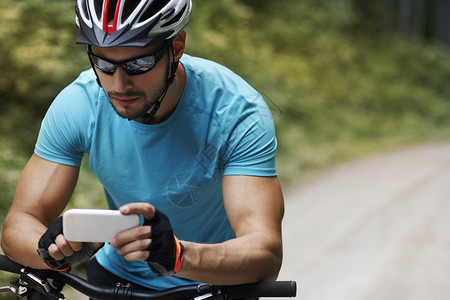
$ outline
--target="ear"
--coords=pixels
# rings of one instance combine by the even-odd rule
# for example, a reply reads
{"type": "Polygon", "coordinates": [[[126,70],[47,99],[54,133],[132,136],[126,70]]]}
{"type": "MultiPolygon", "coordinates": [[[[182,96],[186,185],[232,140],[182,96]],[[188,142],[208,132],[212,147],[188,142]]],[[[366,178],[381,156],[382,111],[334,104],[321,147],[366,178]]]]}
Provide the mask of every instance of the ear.
{"type": "Polygon", "coordinates": [[[183,30],[177,35],[173,38],[173,46],[175,57],[174,61],[179,61],[183,54],[185,50],[186,36],[186,32],[183,30]]]}

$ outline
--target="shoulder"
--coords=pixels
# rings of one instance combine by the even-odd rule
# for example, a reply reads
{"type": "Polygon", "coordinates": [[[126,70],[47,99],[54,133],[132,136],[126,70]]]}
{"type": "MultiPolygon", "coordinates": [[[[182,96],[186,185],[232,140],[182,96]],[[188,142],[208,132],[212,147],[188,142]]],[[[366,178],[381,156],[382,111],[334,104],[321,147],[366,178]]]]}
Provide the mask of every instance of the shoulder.
{"type": "Polygon", "coordinates": [[[272,174],[276,174],[273,160],[276,150],[276,142],[274,125],[270,109],[260,94],[242,78],[229,69],[214,62],[199,58],[186,56],[182,62],[186,70],[187,80],[191,96],[189,108],[197,110],[190,115],[200,116],[199,112],[205,112],[210,121],[214,119],[221,129],[223,148],[226,153],[223,157],[227,163],[227,174],[272,174]],[[259,165],[263,166],[260,171],[259,165]],[[231,171],[234,165],[235,170],[231,171]]]}
{"type": "Polygon", "coordinates": [[[80,74],[79,77],[59,93],[48,109],[42,122],[35,150],[37,154],[49,160],[70,164],[78,165],[83,152],[87,152],[90,146],[91,134],[96,122],[96,116],[98,113],[101,94],[99,92],[99,87],[96,81],[95,74],[91,71],[87,71],[80,74]],[[68,161],[64,160],[70,157],[74,160],[68,161]]]}
{"type": "Polygon", "coordinates": [[[98,112],[99,101],[104,94],[101,90],[100,86],[97,84],[95,75],[91,69],[83,72],[70,84],[60,92],[51,104],[46,116],[51,115],[59,122],[68,122],[79,121],[75,123],[84,123],[98,112]]]}
{"type": "Polygon", "coordinates": [[[220,64],[213,61],[197,57],[190,56],[185,54],[182,58],[181,61],[185,67],[188,76],[192,78],[195,83],[199,83],[210,90],[222,89],[237,94],[249,94],[256,93],[253,87],[237,74],[228,68],[220,64]]]}
{"type": "Polygon", "coordinates": [[[260,94],[248,83],[241,77],[226,67],[212,61],[201,58],[184,55],[181,61],[186,70],[187,82],[187,88],[190,95],[190,103],[189,107],[195,108],[199,111],[206,110],[218,117],[223,121],[233,115],[244,113],[244,111],[262,109],[266,110],[266,105],[260,94]]]}
{"type": "Polygon", "coordinates": [[[101,88],[97,83],[95,74],[92,70],[82,72],[71,84],[61,91],[55,100],[55,102],[63,102],[65,106],[82,106],[90,102],[94,104],[98,99],[101,95],[101,88]]]}

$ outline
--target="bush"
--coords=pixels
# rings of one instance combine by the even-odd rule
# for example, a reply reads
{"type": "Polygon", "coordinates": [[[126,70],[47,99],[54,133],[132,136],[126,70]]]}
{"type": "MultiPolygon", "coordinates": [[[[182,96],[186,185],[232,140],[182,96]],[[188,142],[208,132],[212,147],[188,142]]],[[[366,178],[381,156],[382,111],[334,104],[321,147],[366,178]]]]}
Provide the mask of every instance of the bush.
{"type": "MultiPolygon", "coordinates": [[[[288,182],[307,171],[323,167],[341,160],[387,147],[448,137],[449,87],[446,81],[450,74],[450,59],[447,50],[439,45],[426,44],[396,33],[387,33],[373,37],[362,30],[354,15],[347,10],[337,9],[334,1],[316,0],[299,1],[295,0],[265,1],[229,0],[206,1],[194,0],[193,18],[188,27],[187,52],[193,55],[209,58],[227,66],[243,77],[264,95],[273,112],[279,139],[278,168],[283,181],[288,182]]],[[[70,0],[35,0],[19,1],[5,0],[0,13],[0,35],[5,37],[0,45],[0,66],[8,71],[0,75],[0,97],[6,100],[0,118],[0,134],[15,140],[26,153],[31,153],[41,118],[55,95],[89,65],[82,46],[75,46],[74,2],[70,0]]]]}

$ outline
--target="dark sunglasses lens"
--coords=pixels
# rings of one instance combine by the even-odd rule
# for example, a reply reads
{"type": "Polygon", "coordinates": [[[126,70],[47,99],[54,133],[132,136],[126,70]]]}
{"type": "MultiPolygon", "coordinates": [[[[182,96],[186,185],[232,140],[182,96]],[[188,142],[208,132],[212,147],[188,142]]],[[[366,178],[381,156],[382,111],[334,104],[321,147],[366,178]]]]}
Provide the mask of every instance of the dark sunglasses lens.
{"type": "Polygon", "coordinates": [[[124,66],[128,73],[133,74],[141,74],[146,72],[149,71],[154,68],[156,59],[155,60],[155,56],[146,56],[126,63],[124,66]]]}
{"type": "Polygon", "coordinates": [[[116,65],[113,64],[94,55],[90,54],[91,59],[94,65],[102,72],[108,74],[113,74],[116,68],[116,65]]]}
{"type": "Polygon", "coordinates": [[[137,75],[145,73],[153,69],[161,58],[163,57],[167,49],[167,45],[166,44],[154,54],[138,58],[125,62],[120,63],[119,65],[108,61],[99,57],[92,53],[92,49],[88,48],[88,53],[91,61],[95,66],[99,70],[103,73],[110,75],[114,74],[115,70],[119,66],[125,70],[129,75],[137,75]]]}

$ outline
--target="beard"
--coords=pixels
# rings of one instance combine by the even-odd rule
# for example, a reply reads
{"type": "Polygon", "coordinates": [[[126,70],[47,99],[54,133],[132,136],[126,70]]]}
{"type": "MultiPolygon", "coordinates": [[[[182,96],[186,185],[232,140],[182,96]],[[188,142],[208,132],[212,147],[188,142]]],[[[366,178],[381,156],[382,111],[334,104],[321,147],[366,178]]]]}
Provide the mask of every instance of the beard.
{"type": "Polygon", "coordinates": [[[159,99],[161,94],[161,90],[159,90],[149,97],[144,92],[138,91],[134,91],[125,93],[121,93],[114,91],[107,92],[107,95],[110,100],[109,102],[114,109],[118,116],[125,118],[129,120],[135,120],[143,117],[154,105],[159,99]],[[139,103],[135,103],[129,106],[130,107],[124,106],[115,105],[111,99],[117,97],[122,97],[139,98],[139,103]]]}
{"type": "MultiPolygon", "coordinates": [[[[118,116],[130,120],[134,120],[136,121],[144,118],[152,108],[158,101],[163,101],[159,99],[164,96],[166,85],[165,80],[161,82],[160,81],[158,89],[154,91],[151,95],[147,95],[144,91],[140,90],[130,91],[125,93],[121,93],[116,91],[110,91],[106,92],[110,103],[114,109],[118,116]],[[121,97],[130,98],[139,98],[137,102],[129,106],[125,106],[115,105],[111,99],[116,97],[121,98],[121,97]]],[[[166,79],[168,72],[166,72],[166,79]]]]}

